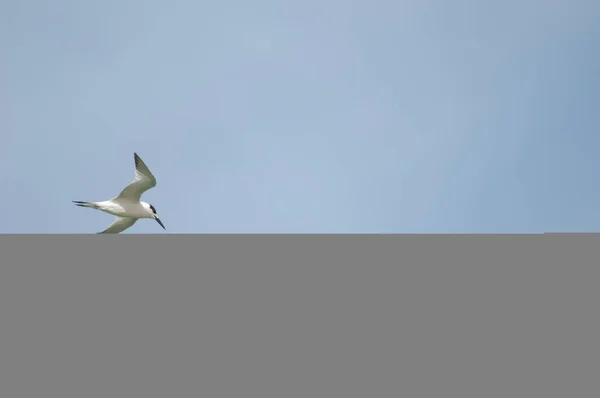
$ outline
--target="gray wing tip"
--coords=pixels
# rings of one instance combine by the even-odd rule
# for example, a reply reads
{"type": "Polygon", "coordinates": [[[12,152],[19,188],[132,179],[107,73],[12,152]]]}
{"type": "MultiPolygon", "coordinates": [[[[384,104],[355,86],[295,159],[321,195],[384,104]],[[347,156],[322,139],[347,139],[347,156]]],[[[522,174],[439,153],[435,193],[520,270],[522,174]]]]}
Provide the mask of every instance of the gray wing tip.
{"type": "Polygon", "coordinates": [[[152,180],[152,187],[156,186],[156,178],[153,176],[148,167],[141,158],[136,152],[134,152],[135,168],[137,170],[152,180]],[[147,170],[142,170],[145,169],[147,170]]]}
{"type": "Polygon", "coordinates": [[[138,154],[134,152],[134,157],[135,169],[137,170],[146,169],[148,168],[144,162],[138,154]]]}

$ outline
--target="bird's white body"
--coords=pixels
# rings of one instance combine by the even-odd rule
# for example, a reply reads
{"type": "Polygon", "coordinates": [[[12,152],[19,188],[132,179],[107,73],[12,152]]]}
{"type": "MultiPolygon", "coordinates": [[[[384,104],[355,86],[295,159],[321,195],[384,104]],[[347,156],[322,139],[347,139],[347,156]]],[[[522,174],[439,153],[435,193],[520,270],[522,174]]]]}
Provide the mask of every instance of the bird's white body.
{"type": "Polygon", "coordinates": [[[73,201],[77,206],[93,208],[116,216],[114,222],[106,229],[100,233],[119,233],[132,226],[139,218],[149,218],[154,219],[165,229],[156,212],[156,209],[150,204],[140,200],[142,193],[156,185],[156,179],[138,155],[134,152],[135,170],[135,179],[125,187],[118,196],[106,201],[92,202],[73,201]]]}
{"type": "Polygon", "coordinates": [[[131,201],[115,198],[107,201],[95,202],[97,209],[118,217],[150,218],[154,218],[152,210],[150,208],[148,203],[142,201],[138,202],[131,201]]]}

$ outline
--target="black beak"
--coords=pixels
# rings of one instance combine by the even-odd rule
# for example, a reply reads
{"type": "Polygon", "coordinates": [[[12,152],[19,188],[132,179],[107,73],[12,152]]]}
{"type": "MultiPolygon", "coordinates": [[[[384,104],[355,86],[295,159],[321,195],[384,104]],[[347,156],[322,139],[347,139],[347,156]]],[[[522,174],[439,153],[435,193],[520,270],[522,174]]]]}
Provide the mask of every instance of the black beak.
{"type": "Polygon", "coordinates": [[[155,219],[159,224],[162,228],[166,230],[166,229],[162,222],[161,221],[158,217],[155,217],[155,219]]]}

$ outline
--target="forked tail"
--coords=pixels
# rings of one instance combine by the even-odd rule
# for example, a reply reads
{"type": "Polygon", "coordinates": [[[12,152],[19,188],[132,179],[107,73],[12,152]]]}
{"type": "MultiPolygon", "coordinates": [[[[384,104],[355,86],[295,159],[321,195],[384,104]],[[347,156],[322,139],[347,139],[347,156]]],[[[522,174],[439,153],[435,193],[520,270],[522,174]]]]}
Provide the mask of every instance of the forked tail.
{"type": "Polygon", "coordinates": [[[73,201],[73,202],[76,206],[93,208],[97,208],[96,204],[95,204],[92,202],[77,201],[73,201]]]}

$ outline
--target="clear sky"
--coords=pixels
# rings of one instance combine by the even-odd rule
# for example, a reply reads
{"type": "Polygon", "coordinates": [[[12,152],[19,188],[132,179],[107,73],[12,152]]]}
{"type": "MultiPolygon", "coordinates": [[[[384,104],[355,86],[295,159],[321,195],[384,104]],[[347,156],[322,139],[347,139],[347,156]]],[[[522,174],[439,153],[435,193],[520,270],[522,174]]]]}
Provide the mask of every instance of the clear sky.
{"type": "MultiPolygon", "coordinates": [[[[76,0],[5,0],[0,3],[0,102],[0,131],[1,233],[95,233],[113,221],[112,215],[73,206],[71,200],[106,200],[116,195],[133,177],[133,151],[138,152],[158,179],[158,185],[141,198],[154,205],[170,233],[277,232],[487,233],[496,232],[600,231],[600,4],[597,0],[453,0],[298,0],[226,0],[209,2],[193,0],[110,0],[91,2],[76,0]]],[[[155,221],[141,220],[126,233],[162,233],[155,221]]]]}

